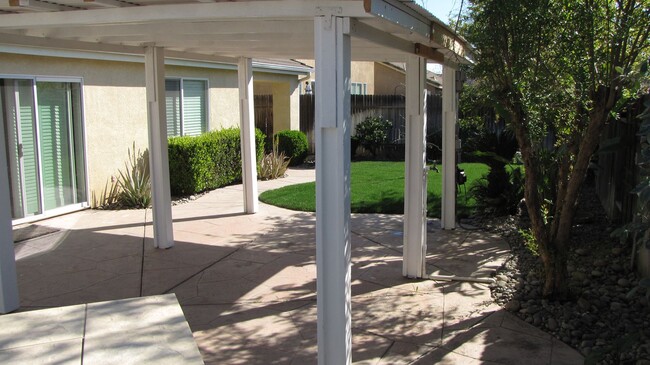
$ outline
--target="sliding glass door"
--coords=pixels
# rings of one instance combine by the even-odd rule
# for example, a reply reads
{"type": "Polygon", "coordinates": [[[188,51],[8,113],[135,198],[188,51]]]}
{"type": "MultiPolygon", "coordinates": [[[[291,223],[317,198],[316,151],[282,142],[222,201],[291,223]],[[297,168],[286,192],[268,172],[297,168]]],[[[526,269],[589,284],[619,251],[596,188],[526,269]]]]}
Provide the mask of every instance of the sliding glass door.
{"type": "Polygon", "coordinates": [[[5,133],[9,172],[11,183],[12,212],[15,219],[37,215],[86,201],[85,159],[81,111],[81,90],[79,82],[75,82],[32,79],[0,79],[0,113],[5,133]]]}

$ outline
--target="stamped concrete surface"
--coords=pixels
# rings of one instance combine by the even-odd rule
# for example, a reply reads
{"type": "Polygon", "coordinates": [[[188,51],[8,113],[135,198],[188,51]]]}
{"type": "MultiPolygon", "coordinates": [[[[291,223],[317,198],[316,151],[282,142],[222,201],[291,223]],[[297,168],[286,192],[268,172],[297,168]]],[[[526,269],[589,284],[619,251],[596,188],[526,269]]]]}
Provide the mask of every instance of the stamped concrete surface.
{"type": "Polygon", "coordinates": [[[202,358],[178,302],[173,294],[155,296],[52,308],[18,313],[0,316],[0,364],[147,364],[203,364],[202,358]]]}
{"type": "MultiPolygon", "coordinates": [[[[174,293],[178,299],[206,364],[316,364],[316,307],[315,218],[313,213],[296,212],[261,204],[259,214],[243,215],[243,191],[240,185],[215,190],[188,203],[173,207],[175,246],[167,250],[153,249],[150,210],[106,211],[89,210],[36,223],[46,234],[16,244],[22,311],[152,295],[174,293]]],[[[525,361],[534,364],[582,364],[582,357],[573,349],[503,311],[492,302],[489,289],[485,284],[406,279],[402,277],[402,216],[354,214],[352,218],[352,300],[353,362],[364,364],[519,364],[525,361]]],[[[508,256],[508,245],[497,236],[474,230],[442,231],[437,220],[429,220],[427,272],[445,275],[488,277],[508,256]]],[[[293,169],[285,179],[260,182],[260,191],[314,179],[314,171],[293,169]]],[[[120,342],[119,334],[106,336],[120,342]]]]}

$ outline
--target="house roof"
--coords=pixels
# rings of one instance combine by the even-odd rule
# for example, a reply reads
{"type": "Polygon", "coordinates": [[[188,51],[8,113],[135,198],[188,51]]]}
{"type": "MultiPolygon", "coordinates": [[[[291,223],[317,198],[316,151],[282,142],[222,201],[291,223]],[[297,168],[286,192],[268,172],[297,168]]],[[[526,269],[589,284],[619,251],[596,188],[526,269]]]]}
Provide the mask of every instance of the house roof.
{"type": "MultiPolygon", "coordinates": [[[[426,78],[428,83],[435,87],[440,88],[442,87],[442,75],[431,71],[427,70],[427,74],[426,78]]],[[[406,64],[402,62],[384,62],[380,64],[393,69],[399,72],[404,73],[406,72],[406,64]]]]}
{"type": "Polygon", "coordinates": [[[405,55],[416,53],[438,61],[453,59],[457,63],[467,62],[472,58],[467,43],[431,14],[413,2],[404,0],[342,0],[336,1],[298,0],[239,0],[223,2],[219,0],[137,0],[133,1],[111,0],[0,0],[0,43],[64,49],[78,49],[121,54],[142,54],[144,45],[154,44],[165,48],[167,58],[196,58],[208,61],[232,63],[239,57],[273,59],[314,58],[314,17],[324,15],[349,17],[352,40],[352,56],[353,60],[404,61],[405,55]]]}
{"type": "MultiPolygon", "coordinates": [[[[140,55],[133,55],[58,49],[54,49],[13,45],[4,45],[0,43],[0,53],[66,58],[123,62],[144,63],[144,57],[140,55]]],[[[298,61],[292,60],[254,59],[252,62],[254,71],[280,74],[297,75],[307,75],[313,72],[313,68],[298,61]]],[[[236,63],[231,63],[211,61],[210,59],[202,60],[195,57],[183,58],[178,55],[175,57],[167,57],[164,64],[169,65],[211,69],[234,70],[238,69],[236,63]]]]}

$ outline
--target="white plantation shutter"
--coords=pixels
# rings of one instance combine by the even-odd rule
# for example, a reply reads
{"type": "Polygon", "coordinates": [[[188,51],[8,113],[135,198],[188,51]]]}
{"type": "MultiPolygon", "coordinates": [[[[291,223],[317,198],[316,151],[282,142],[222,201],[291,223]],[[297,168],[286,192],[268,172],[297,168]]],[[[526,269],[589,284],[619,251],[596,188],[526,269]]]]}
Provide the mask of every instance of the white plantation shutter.
{"type": "Polygon", "coordinates": [[[181,136],[181,103],[180,80],[165,80],[166,98],[166,110],[167,132],[168,137],[177,136],[181,136]]]}
{"type": "Polygon", "coordinates": [[[183,80],[183,114],[183,135],[198,135],[206,131],[207,127],[206,118],[206,82],[201,80],[183,80]]]}
{"type": "Polygon", "coordinates": [[[69,134],[69,83],[37,82],[37,93],[38,105],[42,170],[43,192],[45,205],[43,209],[48,210],[74,203],[75,192],[73,186],[73,167],[71,159],[71,149],[69,134]]]}

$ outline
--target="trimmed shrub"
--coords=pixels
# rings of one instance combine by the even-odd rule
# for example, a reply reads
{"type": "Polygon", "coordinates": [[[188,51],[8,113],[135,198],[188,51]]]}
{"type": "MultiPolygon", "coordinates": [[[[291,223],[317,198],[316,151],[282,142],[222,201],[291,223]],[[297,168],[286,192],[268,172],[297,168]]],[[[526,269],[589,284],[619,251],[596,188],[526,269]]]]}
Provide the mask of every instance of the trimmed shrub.
{"type": "Polygon", "coordinates": [[[355,133],[356,138],[359,140],[360,145],[371,153],[373,157],[376,157],[378,152],[382,145],[388,141],[388,134],[393,124],[388,120],[384,119],[380,116],[377,117],[368,117],[356,126],[355,133]]]}
{"type": "Polygon", "coordinates": [[[290,158],[290,166],[299,165],[303,163],[308,151],[308,143],[306,135],[302,132],[297,130],[285,130],[274,134],[278,142],[278,152],[283,153],[285,156],[290,158]]]}
{"type": "MultiPolygon", "coordinates": [[[[195,137],[173,137],[169,139],[168,147],[170,174],[170,180],[171,194],[175,196],[189,195],[235,183],[241,181],[241,161],[240,130],[235,128],[212,131],[195,137]]],[[[256,154],[258,165],[263,156],[265,135],[256,129],[255,137],[256,143],[256,154]]]]}

